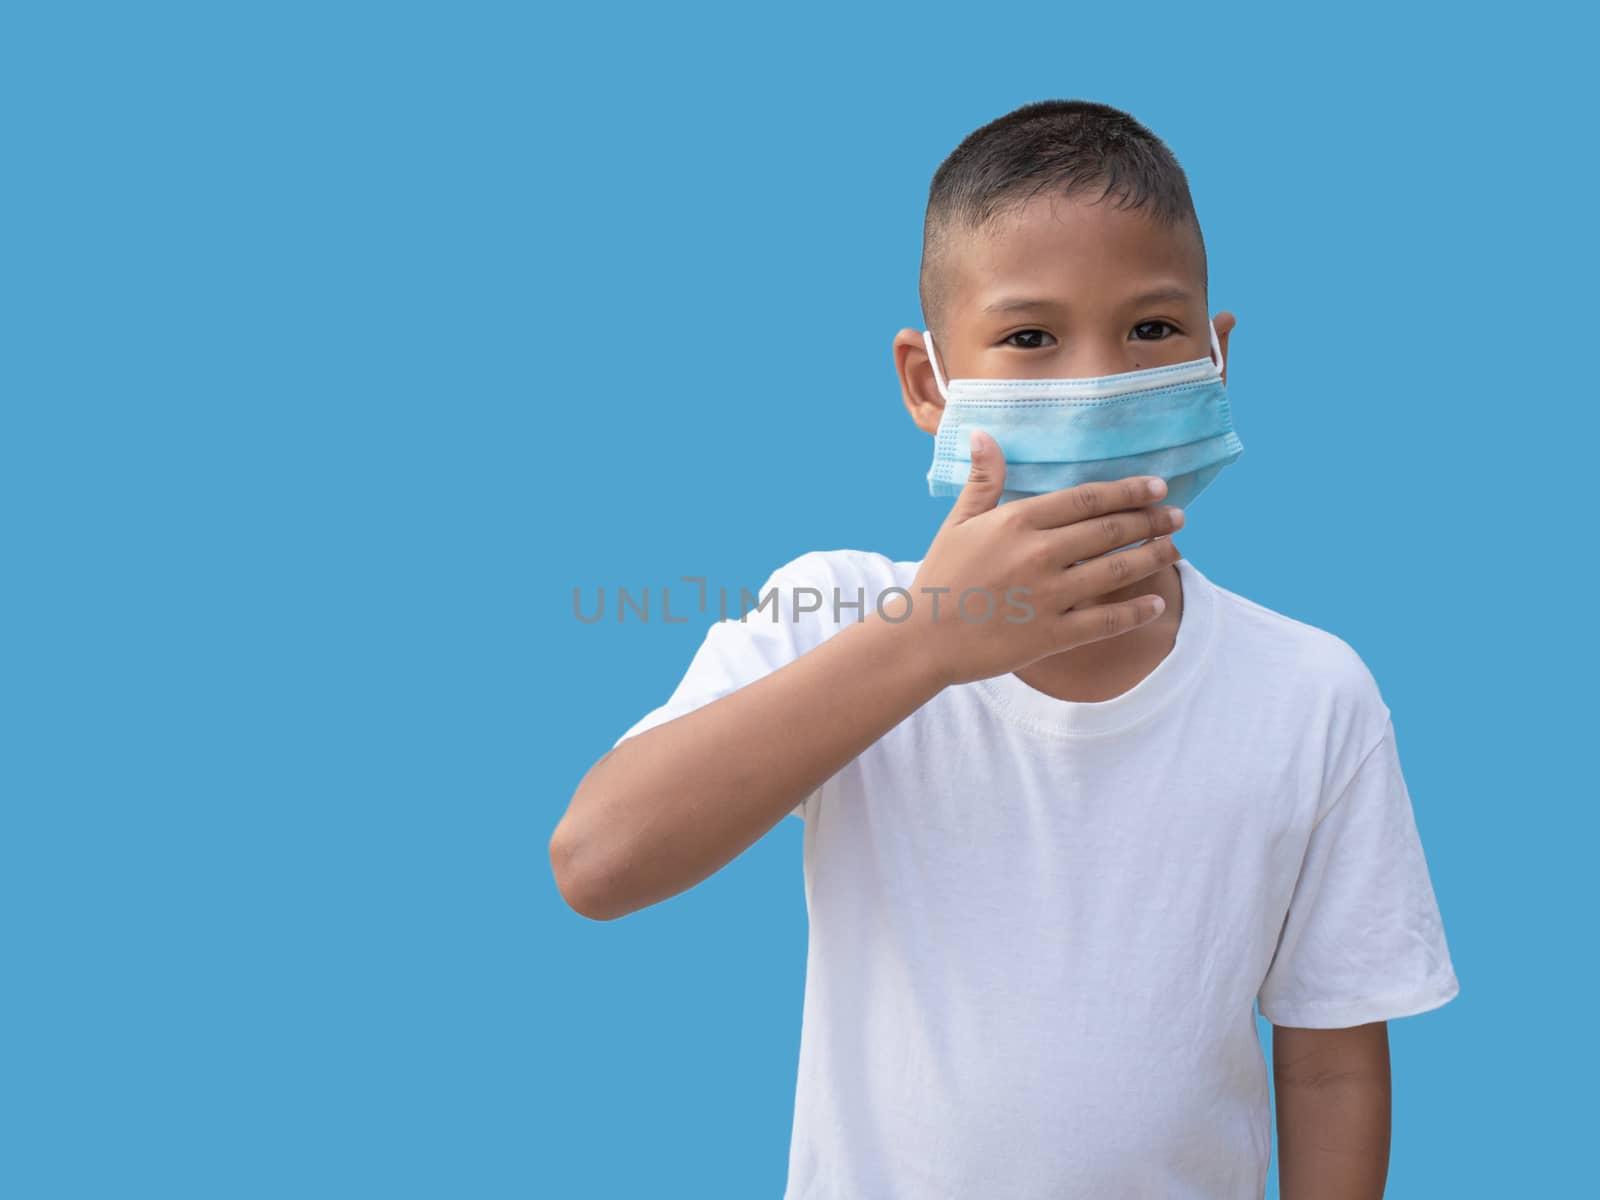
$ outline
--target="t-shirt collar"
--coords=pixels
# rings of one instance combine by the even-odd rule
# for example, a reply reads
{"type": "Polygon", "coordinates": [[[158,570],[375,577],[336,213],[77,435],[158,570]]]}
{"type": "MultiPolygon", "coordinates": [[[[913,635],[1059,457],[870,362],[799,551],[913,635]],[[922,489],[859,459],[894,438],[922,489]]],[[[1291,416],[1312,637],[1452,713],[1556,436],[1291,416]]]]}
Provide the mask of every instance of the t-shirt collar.
{"type": "Polygon", "coordinates": [[[1139,723],[1170,701],[1192,682],[1211,652],[1216,623],[1216,603],[1211,582],[1185,557],[1176,561],[1183,598],[1179,627],[1172,649],[1145,678],[1128,691],[1109,700],[1089,702],[1060,700],[1037,690],[1012,673],[978,681],[972,686],[1006,718],[1042,735],[1065,737],[1102,736],[1119,732],[1139,723]]]}

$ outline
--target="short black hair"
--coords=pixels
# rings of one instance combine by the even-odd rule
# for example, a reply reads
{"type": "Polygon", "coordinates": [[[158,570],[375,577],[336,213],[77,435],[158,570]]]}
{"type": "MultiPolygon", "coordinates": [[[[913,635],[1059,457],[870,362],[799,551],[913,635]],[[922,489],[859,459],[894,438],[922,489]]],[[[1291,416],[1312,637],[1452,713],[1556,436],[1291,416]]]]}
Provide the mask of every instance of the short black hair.
{"type": "Polygon", "coordinates": [[[1051,99],[1029,103],[971,132],[938,167],[930,186],[925,222],[919,292],[926,327],[941,335],[952,281],[954,249],[961,237],[977,231],[1042,192],[1053,191],[1066,197],[1099,186],[1101,200],[1112,197],[1117,208],[1146,208],[1162,224],[1190,224],[1199,238],[1203,265],[1206,250],[1184,170],[1166,144],[1128,113],[1107,105],[1084,100],[1051,99]]]}

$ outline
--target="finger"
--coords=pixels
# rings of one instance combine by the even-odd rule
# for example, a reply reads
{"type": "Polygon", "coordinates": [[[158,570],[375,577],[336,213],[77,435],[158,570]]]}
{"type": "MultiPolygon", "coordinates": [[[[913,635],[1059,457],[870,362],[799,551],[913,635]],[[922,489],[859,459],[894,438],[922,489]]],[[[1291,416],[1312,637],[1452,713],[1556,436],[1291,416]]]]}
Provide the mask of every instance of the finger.
{"type": "Polygon", "coordinates": [[[1006,470],[1004,455],[992,436],[980,430],[973,430],[970,436],[971,467],[968,478],[945,521],[945,525],[956,525],[995,508],[1004,489],[1006,470]]]}
{"type": "Polygon", "coordinates": [[[1063,649],[1116,636],[1149,623],[1159,617],[1164,610],[1165,603],[1160,596],[1150,594],[1119,602],[1095,605],[1069,611],[1057,619],[1057,645],[1063,649]]]}
{"type": "Polygon", "coordinates": [[[1118,590],[1156,573],[1182,557],[1181,552],[1169,537],[1162,536],[1129,550],[1088,559],[1066,569],[1068,607],[1118,590]]]}
{"type": "Polygon", "coordinates": [[[1049,539],[1056,548],[1063,565],[1068,566],[1103,554],[1113,549],[1174,532],[1184,524],[1183,510],[1174,506],[1162,505],[1115,512],[1046,531],[1041,535],[1049,539]]]}
{"type": "Polygon", "coordinates": [[[1035,528],[1049,528],[1067,525],[1120,510],[1142,507],[1157,502],[1166,492],[1165,481],[1155,476],[1132,476],[1120,480],[1087,483],[1014,501],[1025,517],[1035,528]]]}

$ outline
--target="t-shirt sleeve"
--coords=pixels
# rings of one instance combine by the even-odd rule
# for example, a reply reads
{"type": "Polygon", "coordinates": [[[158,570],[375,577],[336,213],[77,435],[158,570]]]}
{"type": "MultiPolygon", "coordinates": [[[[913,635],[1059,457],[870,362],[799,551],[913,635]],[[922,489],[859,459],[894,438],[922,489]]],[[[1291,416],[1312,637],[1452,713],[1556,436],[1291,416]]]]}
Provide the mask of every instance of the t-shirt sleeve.
{"type": "MultiPolygon", "coordinates": [[[[751,598],[730,598],[728,618],[711,625],[680,682],[666,702],[643,717],[619,737],[616,744],[707,705],[779,669],[822,641],[822,619],[827,604],[812,608],[828,589],[822,555],[812,552],[778,568],[751,598]]],[[[804,820],[806,807],[818,796],[815,790],[788,814],[804,820]]]]}
{"type": "Polygon", "coordinates": [[[1346,786],[1313,827],[1272,961],[1256,998],[1260,1014],[1275,1025],[1314,1028],[1347,1027],[1416,1014],[1441,1006],[1459,993],[1399,757],[1392,723],[1387,721],[1383,736],[1367,753],[1346,786]]]}

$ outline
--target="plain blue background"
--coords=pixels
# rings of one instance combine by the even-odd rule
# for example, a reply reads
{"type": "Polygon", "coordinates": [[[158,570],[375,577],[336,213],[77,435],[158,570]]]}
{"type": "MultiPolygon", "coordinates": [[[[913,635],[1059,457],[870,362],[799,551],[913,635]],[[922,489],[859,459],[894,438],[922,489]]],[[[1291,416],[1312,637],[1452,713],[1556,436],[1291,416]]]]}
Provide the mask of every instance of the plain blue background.
{"type": "Polygon", "coordinates": [[[618,922],[595,924],[564,908],[549,874],[547,839],[587,766],[675,685],[707,622],[579,625],[572,588],[665,586],[688,574],[751,587],[802,550],[853,546],[919,558],[946,506],[925,494],[931,445],[901,410],[889,339],[920,320],[916,289],[922,206],[937,163],[973,128],[1034,98],[1082,97],[1124,106],[1168,141],[1187,168],[1210,251],[1211,309],[1235,312],[1229,387],[1246,454],[1197,505],[1179,544],[1219,584],[1344,637],[1366,658],[1389,705],[1463,993],[1441,1010],[1391,1025],[1395,1094],[1391,1197],[1568,1196],[1592,1177],[1576,1148],[1592,1131],[1592,488],[1595,412],[1592,30],[1549,5],[1488,11],[1220,6],[546,9],[463,4],[50,7],[49,19],[11,12],[0,40],[5,176],[3,288],[5,652],[1,1192],[32,1197],[774,1197],[783,1191],[806,956],[799,821],[789,819],[699,888],[618,922]]]}

